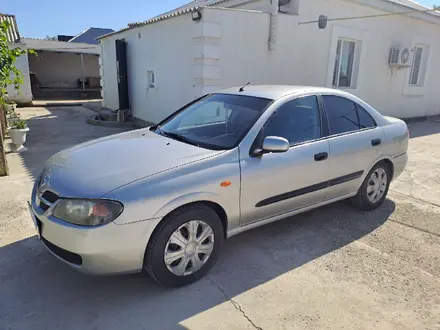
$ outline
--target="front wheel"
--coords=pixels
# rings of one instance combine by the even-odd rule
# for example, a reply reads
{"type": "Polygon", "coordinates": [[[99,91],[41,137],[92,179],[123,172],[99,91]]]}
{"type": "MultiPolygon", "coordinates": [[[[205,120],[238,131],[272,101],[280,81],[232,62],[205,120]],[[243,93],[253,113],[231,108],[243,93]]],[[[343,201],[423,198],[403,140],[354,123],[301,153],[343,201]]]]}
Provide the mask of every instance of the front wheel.
{"type": "Polygon", "coordinates": [[[389,187],[391,179],[391,171],[388,165],[384,162],[380,162],[373,167],[366,177],[356,196],[352,200],[355,206],[360,209],[365,210],[372,210],[378,208],[382,204],[386,197],[389,187]]]}
{"type": "Polygon", "coordinates": [[[223,243],[224,239],[224,232],[221,220],[217,214],[212,209],[205,205],[201,204],[197,204],[182,208],[173,213],[159,225],[158,229],[153,236],[147,248],[144,264],[145,269],[158,283],[168,286],[181,286],[189,284],[198,280],[204,276],[213,266],[223,243]]]}

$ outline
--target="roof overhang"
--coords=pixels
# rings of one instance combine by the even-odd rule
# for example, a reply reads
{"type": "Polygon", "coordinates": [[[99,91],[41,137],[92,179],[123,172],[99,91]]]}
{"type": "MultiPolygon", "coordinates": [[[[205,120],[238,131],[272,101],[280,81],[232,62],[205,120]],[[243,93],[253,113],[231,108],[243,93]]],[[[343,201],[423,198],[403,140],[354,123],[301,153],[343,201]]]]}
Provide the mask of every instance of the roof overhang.
{"type": "Polygon", "coordinates": [[[21,42],[25,44],[28,49],[32,49],[38,51],[48,51],[57,52],[72,53],[91,54],[100,55],[100,46],[91,44],[81,43],[74,43],[58,41],[38,39],[28,38],[21,38],[21,42]]]}
{"type": "Polygon", "coordinates": [[[427,22],[435,24],[440,25],[440,12],[436,11],[426,11],[431,9],[416,3],[411,7],[400,2],[396,0],[352,0],[355,2],[367,6],[375,8],[391,13],[397,13],[395,14],[406,12],[405,16],[415,18],[427,22]],[[407,13],[413,10],[413,13],[407,13]]]}
{"type": "Polygon", "coordinates": [[[6,32],[6,37],[8,42],[11,43],[20,43],[20,36],[17,23],[16,18],[14,15],[4,14],[0,13],[0,23],[1,23],[5,21],[9,23],[9,27],[7,31],[6,32]]]}
{"type": "MultiPolygon", "coordinates": [[[[428,10],[429,8],[409,0],[352,0],[352,1],[371,7],[377,8],[386,12],[393,13],[406,12],[414,10],[414,13],[406,14],[406,16],[418,19],[431,23],[440,25],[440,12],[425,12],[422,10],[428,10]]],[[[195,0],[174,10],[155,17],[143,22],[129,23],[128,26],[117,31],[95,38],[98,40],[135,28],[151,24],[185,14],[204,8],[212,7],[225,2],[232,1],[230,0],[201,0],[199,1],[195,0]],[[201,4],[198,6],[189,6],[194,4],[201,4]]],[[[243,3],[252,2],[256,0],[243,0],[243,3]]]]}
{"type": "Polygon", "coordinates": [[[96,40],[99,40],[128,30],[139,27],[151,24],[168,19],[178,16],[190,13],[198,10],[205,7],[201,6],[203,7],[196,7],[186,8],[180,11],[174,11],[167,14],[161,15],[146,21],[142,22],[129,23],[127,27],[111,33],[96,38],[96,40]]]}

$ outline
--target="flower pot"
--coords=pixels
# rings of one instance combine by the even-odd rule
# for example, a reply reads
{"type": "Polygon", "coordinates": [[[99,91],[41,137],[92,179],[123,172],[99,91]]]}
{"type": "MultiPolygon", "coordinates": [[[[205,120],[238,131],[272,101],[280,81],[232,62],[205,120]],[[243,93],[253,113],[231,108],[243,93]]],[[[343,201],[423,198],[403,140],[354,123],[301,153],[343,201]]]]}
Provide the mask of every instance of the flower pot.
{"type": "Polygon", "coordinates": [[[27,132],[30,130],[27,127],[23,129],[18,129],[12,128],[9,130],[9,134],[11,138],[11,140],[15,147],[15,151],[19,152],[28,150],[22,145],[26,142],[26,138],[27,132]]]}

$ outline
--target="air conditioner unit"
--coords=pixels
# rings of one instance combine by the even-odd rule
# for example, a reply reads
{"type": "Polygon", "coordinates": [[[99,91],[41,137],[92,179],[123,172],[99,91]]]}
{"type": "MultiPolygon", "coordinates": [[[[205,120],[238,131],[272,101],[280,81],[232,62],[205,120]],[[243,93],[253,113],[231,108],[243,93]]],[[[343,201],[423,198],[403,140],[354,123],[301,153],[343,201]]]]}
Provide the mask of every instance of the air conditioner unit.
{"type": "Polygon", "coordinates": [[[410,48],[406,47],[392,47],[390,51],[389,62],[390,66],[392,66],[405,67],[410,66],[411,50],[410,48]]]}

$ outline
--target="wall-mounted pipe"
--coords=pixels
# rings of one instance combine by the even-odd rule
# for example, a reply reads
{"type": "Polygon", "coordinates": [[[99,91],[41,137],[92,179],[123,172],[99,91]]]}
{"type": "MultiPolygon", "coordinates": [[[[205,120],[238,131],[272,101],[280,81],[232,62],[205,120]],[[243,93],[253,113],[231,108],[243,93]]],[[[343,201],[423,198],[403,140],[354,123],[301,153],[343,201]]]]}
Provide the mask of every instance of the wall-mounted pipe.
{"type": "Polygon", "coordinates": [[[279,4],[279,0],[271,0],[270,24],[269,37],[269,49],[270,51],[274,51],[275,49],[277,36],[278,20],[279,4]]]}

